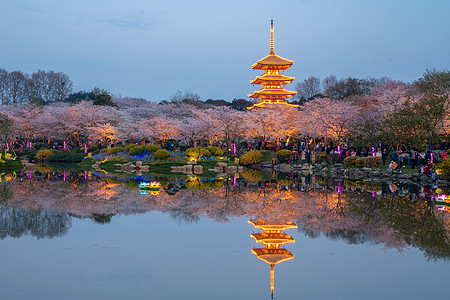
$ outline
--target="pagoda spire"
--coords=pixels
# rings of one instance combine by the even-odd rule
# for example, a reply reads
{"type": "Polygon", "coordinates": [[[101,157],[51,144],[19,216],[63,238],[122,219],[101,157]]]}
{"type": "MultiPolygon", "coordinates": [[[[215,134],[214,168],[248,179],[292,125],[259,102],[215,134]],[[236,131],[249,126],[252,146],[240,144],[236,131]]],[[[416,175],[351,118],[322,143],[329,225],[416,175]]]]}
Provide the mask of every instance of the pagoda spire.
{"type": "Polygon", "coordinates": [[[271,20],[271,32],[270,49],[270,54],[273,55],[274,53],[274,31],[273,20],[271,20]]]}
{"type": "Polygon", "coordinates": [[[270,268],[271,272],[270,271],[271,278],[270,283],[271,281],[271,297],[273,300],[274,292],[274,268],[275,264],[270,264],[270,268]]]}

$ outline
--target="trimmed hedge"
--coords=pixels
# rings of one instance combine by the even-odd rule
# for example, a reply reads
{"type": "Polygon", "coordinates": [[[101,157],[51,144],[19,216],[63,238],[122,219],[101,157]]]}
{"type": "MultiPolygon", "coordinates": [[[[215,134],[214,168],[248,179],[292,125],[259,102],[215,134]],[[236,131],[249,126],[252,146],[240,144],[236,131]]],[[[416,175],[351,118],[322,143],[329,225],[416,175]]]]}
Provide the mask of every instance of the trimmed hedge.
{"type": "Polygon", "coordinates": [[[239,161],[241,165],[245,165],[256,164],[261,163],[263,156],[261,152],[257,150],[252,150],[240,156],[240,161],[239,161]]]}
{"type": "Polygon", "coordinates": [[[292,151],[285,149],[284,149],[277,152],[277,158],[279,162],[283,163],[287,161],[290,156],[291,158],[292,152],[292,151]]]}
{"type": "Polygon", "coordinates": [[[129,154],[134,156],[135,155],[141,155],[145,153],[145,147],[142,145],[135,145],[137,146],[133,147],[129,150],[129,154]]]}
{"type": "Polygon", "coordinates": [[[200,157],[209,157],[211,156],[211,152],[208,150],[204,148],[199,146],[199,147],[192,148],[188,148],[185,152],[185,155],[189,157],[199,158],[200,157]]]}
{"type": "Polygon", "coordinates": [[[43,148],[43,149],[38,150],[35,156],[34,157],[36,160],[43,161],[45,160],[56,153],[56,150],[48,149],[43,148]]]}
{"type": "Polygon", "coordinates": [[[126,150],[122,147],[118,146],[114,147],[111,147],[111,148],[107,150],[107,154],[110,155],[115,154],[121,151],[125,151],[126,150]]]}
{"type": "Polygon", "coordinates": [[[205,148],[214,156],[222,156],[224,152],[223,151],[221,148],[213,146],[205,148]]]}
{"type": "Polygon", "coordinates": [[[156,159],[166,159],[170,157],[170,155],[168,151],[164,149],[160,149],[156,151],[154,155],[156,159]]]}
{"type": "Polygon", "coordinates": [[[125,145],[125,150],[128,151],[129,151],[134,147],[139,145],[133,143],[131,144],[130,144],[126,146],[125,145]]]}
{"type": "Polygon", "coordinates": [[[356,161],[358,157],[356,156],[349,156],[345,158],[343,162],[346,166],[352,166],[356,165],[356,161]]]}
{"type": "Polygon", "coordinates": [[[145,145],[144,147],[149,153],[156,152],[160,149],[161,149],[160,146],[156,145],[145,145]]]}

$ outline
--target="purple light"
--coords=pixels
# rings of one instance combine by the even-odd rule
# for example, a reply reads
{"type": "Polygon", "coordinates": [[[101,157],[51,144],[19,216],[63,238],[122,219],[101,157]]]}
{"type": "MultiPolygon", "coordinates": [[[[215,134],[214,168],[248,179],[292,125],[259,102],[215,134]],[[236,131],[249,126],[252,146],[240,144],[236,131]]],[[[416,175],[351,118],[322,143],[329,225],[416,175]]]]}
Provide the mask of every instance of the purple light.
{"type": "Polygon", "coordinates": [[[87,152],[87,144],[84,145],[85,151],[86,154],[87,152]]]}
{"type": "Polygon", "coordinates": [[[233,183],[233,187],[237,186],[236,185],[236,176],[234,175],[233,183]]]}
{"type": "Polygon", "coordinates": [[[66,146],[66,141],[63,142],[64,147],[63,147],[65,150],[66,146]]]}
{"type": "Polygon", "coordinates": [[[32,143],[30,141],[29,143],[29,149],[31,150],[32,147],[32,143]]]}
{"type": "Polygon", "coordinates": [[[88,175],[87,170],[84,171],[85,175],[84,173],[84,178],[86,181],[87,177],[87,173],[88,175]]]}
{"type": "Polygon", "coordinates": [[[66,181],[66,173],[64,169],[63,174],[63,181],[66,181]]]}
{"type": "Polygon", "coordinates": [[[6,143],[7,149],[8,152],[10,150],[9,145],[9,143],[6,143]]]}
{"type": "Polygon", "coordinates": [[[375,192],[372,192],[372,197],[375,197],[375,192]]]}
{"type": "Polygon", "coordinates": [[[338,190],[337,188],[338,193],[341,193],[341,188],[340,184],[341,184],[339,181],[338,186],[338,190]]]}
{"type": "Polygon", "coordinates": [[[375,151],[375,147],[372,147],[372,156],[376,156],[375,151]]]}
{"type": "Polygon", "coordinates": [[[431,163],[433,163],[433,153],[430,153],[431,157],[431,163]]]}
{"type": "Polygon", "coordinates": [[[32,173],[30,171],[29,173],[29,179],[33,178],[32,177],[32,173]]]}
{"type": "Polygon", "coordinates": [[[233,144],[233,152],[235,155],[237,151],[236,148],[236,144],[233,144]]]}

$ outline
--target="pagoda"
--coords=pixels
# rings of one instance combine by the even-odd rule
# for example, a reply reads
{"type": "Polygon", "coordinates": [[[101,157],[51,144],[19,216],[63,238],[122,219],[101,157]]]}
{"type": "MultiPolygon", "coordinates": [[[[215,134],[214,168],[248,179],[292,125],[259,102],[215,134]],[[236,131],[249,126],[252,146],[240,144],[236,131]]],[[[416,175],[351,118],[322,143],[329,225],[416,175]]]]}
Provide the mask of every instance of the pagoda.
{"type": "Polygon", "coordinates": [[[283,75],[280,71],[290,68],[294,61],[285,59],[279,56],[274,53],[274,41],[273,34],[274,30],[273,25],[273,20],[271,21],[270,51],[269,55],[260,60],[255,64],[250,67],[253,69],[264,70],[264,74],[251,81],[252,84],[258,84],[264,86],[259,90],[247,96],[254,98],[258,98],[262,101],[246,109],[250,110],[256,107],[262,108],[265,107],[269,107],[272,105],[278,105],[294,107],[298,107],[298,105],[288,103],[285,99],[294,96],[297,92],[285,90],[282,86],[291,82],[296,78],[294,77],[288,77],[283,75]]]}
{"type": "Polygon", "coordinates": [[[271,296],[273,300],[274,288],[274,268],[276,264],[288,260],[293,259],[294,255],[288,250],[280,247],[287,243],[294,243],[295,241],[292,237],[284,232],[286,229],[293,228],[297,228],[297,225],[291,222],[286,222],[279,224],[270,223],[262,219],[261,219],[247,221],[256,228],[262,229],[263,233],[255,233],[251,234],[257,243],[262,243],[265,248],[255,248],[251,250],[257,257],[270,265],[270,278],[271,296]]]}

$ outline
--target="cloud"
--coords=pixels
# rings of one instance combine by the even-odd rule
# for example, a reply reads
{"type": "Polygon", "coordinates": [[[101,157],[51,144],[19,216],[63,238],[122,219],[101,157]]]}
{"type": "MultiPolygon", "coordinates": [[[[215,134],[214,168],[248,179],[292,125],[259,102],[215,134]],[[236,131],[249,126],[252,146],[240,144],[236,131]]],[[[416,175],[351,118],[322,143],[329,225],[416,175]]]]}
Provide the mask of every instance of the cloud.
{"type": "Polygon", "coordinates": [[[100,19],[95,21],[98,23],[103,23],[111,26],[123,28],[128,28],[132,29],[145,30],[148,28],[148,25],[141,22],[135,21],[122,20],[114,19],[100,19]]]}

